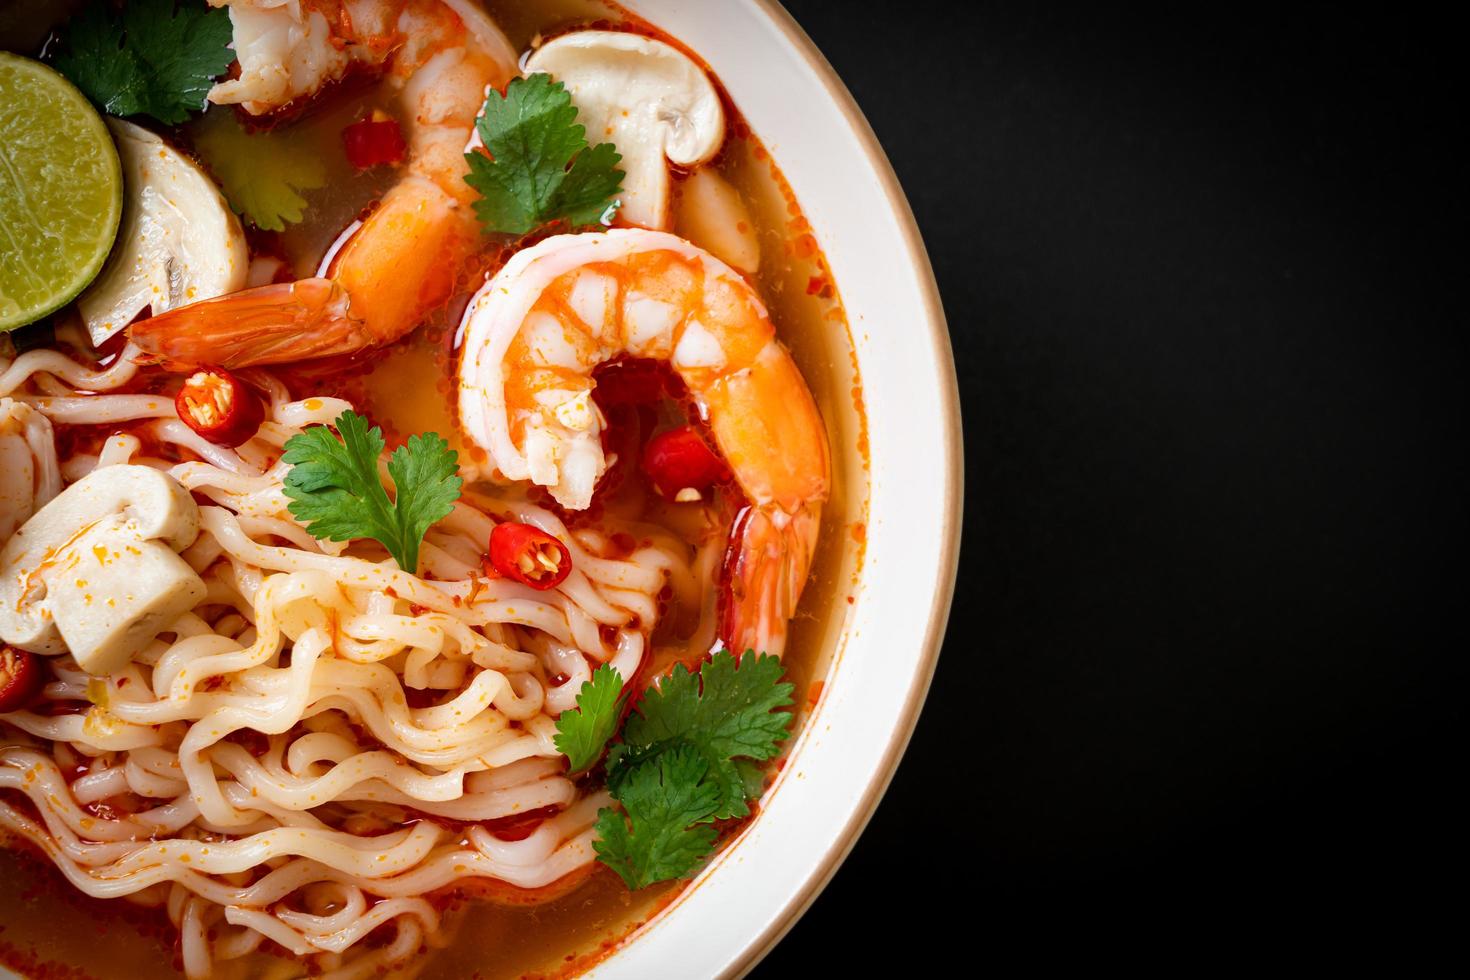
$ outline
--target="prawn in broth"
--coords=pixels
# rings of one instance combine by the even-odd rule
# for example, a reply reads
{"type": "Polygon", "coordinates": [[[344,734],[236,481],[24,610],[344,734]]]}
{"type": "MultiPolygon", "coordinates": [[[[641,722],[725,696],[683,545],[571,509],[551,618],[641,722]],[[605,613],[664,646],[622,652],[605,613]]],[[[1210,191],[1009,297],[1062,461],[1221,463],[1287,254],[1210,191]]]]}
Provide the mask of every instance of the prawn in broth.
{"type": "MultiPolygon", "coordinates": [[[[180,122],[142,109],[117,126],[139,126],[218,192],[198,198],[244,237],[243,268],[210,287],[178,253],[164,257],[175,288],[131,311],[107,290],[109,271],[62,310],[0,338],[0,573],[0,794],[1,962],[40,976],[48,965],[106,977],[158,971],[159,949],[186,976],[575,975],[670,903],[754,812],[819,694],[861,560],[867,489],[861,393],[843,311],[810,228],[768,154],[695,53],[608,2],[397,0],[272,4],[225,2],[233,61],[180,122]],[[702,801],[667,827],[679,854],[651,854],[638,832],[661,826],[639,787],[678,786],[702,801]],[[603,121],[650,101],[684,113],[685,147],[640,145],[640,130],[603,121]],[[674,717],[709,717],[721,695],[739,689],[756,747],[735,749],[674,717]],[[496,151],[526,117],[569,151],[547,162],[496,151]],[[106,942],[81,941],[76,916],[97,920],[106,942]],[[555,170],[562,189],[537,196],[523,188],[555,170]],[[132,322],[101,326],[88,311],[105,307],[132,322]]],[[[94,17],[132,43],[130,9],[207,18],[203,5],[133,2],[120,13],[95,1],[56,27],[42,60],[84,55],[77,17],[94,17]]],[[[150,219],[120,137],[130,212],[150,219]]],[[[96,80],[77,80],[96,105],[109,106],[96,80]]],[[[129,248],[128,216],[108,268],[129,248]]]]}

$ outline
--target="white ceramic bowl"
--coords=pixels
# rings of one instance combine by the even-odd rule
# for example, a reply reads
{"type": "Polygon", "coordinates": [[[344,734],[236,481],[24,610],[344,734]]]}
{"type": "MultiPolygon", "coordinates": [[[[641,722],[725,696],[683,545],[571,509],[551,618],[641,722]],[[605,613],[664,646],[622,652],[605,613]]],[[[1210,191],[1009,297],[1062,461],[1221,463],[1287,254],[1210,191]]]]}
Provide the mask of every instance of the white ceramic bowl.
{"type": "Polygon", "coordinates": [[[721,977],[745,973],[781,938],[831,877],[877,806],[912,732],[935,666],[953,590],[961,517],[960,417],[948,334],[930,265],[905,197],[877,140],[844,85],[794,20],[772,0],[623,0],[624,5],[690,46],[708,62],[788,179],[825,253],[851,323],[865,395],[871,450],[871,493],[866,556],[853,612],[823,697],[758,816],[678,900],[587,975],[603,980],[721,977]]]}
{"type": "Polygon", "coordinates": [[[937,288],[913,217],[883,152],[850,95],[812,43],[774,0],[624,0],[624,5],[689,45],[709,63],[784,172],[818,237],[850,319],[863,385],[870,439],[871,489],[866,555],[853,609],[824,692],[757,818],[676,901],[587,974],[600,980],[724,977],[745,973],[781,938],[831,877],[877,806],[912,732],[935,665],[953,590],[961,517],[961,441],[953,364],[937,288]]]}

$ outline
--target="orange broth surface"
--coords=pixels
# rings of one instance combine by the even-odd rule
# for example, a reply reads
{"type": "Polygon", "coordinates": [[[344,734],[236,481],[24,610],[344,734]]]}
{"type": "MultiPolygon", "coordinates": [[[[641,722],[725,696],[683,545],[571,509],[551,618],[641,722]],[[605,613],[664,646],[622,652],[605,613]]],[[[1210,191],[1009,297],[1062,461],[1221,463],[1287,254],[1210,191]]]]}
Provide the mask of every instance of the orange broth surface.
{"type": "MultiPolygon", "coordinates": [[[[762,250],[761,267],[752,280],[805,376],[824,418],[832,451],[833,485],[809,582],[789,636],[785,665],[796,688],[792,745],[817,707],[854,598],[866,537],[868,489],[867,437],[860,381],[848,322],[817,240],[774,160],[727,97],[728,137],[713,167],[741,193],[756,227],[762,250]]],[[[613,873],[598,865],[533,893],[489,881],[438,896],[450,947],[428,953],[421,976],[435,978],[568,977],[584,971],[678,898],[685,885],[671,882],[631,894],[613,873]]],[[[43,858],[12,841],[0,854],[0,962],[25,976],[118,978],[179,976],[177,939],[161,911],[83,897],[43,858]]],[[[469,296],[513,252],[514,244],[487,240],[482,263],[451,302],[404,340],[370,355],[278,371],[296,395],[337,395],[350,399],[396,443],[415,432],[438,431],[462,453],[472,452],[458,434],[454,408],[455,328],[469,296]]],[[[279,280],[315,275],[332,244],[388,187],[394,174],[386,167],[357,174],[343,156],[339,133],[347,123],[389,103],[372,82],[344,83],[275,128],[314,148],[330,170],[326,188],[309,192],[307,220],[280,233],[250,232],[252,252],[284,260],[279,280]]],[[[489,0],[484,4],[519,50],[582,26],[631,30],[679,42],[603,0],[489,0]]],[[[605,505],[619,516],[654,521],[685,537],[708,532],[708,525],[651,494],[635,472],[605,505]]],[[[702,652],[680,646],[681,625],[699,612],[684,610],[657,630],[651,675],[676,660],[693,660],[702,652]]],[[[279,953],[217,964],[220,976],[281,976],[291,972],[279,953]]],[[[62,433],[63,447],[102,437],[91,431],[62,433]]],[[[676,404],[663,407],[660,424],[678,420],[676,404]]],[[[187,148],[188,126],[170,135],[187,148]]]]}

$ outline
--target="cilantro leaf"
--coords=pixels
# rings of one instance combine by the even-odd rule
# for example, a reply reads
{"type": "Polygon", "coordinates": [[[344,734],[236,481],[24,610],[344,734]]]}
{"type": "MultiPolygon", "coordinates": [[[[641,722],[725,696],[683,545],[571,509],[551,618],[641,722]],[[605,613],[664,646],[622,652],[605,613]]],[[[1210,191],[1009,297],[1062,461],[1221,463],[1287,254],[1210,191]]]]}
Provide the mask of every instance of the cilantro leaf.
{"type": "Polygon", "coordinates": [[[227,11],[205,7],[202,3],[181,2],[175,11],[171,0],[133,0],[124,8],[124,26],[127,42],[136,48],[140,59],[148,67],[150,80],[143,111],[166,123],[184,122],[190,113],[203,108],[215,79],[226,71],[236,58],[229,46],[232,40],[232,29],[227,11]]]}
{"type": "Polygon", "coordinates": [[[285,493],[292,501],[288,509],[297,519],[308,523],[312,535],[334,541],[345,541],[360,537],[372,537],[388,545],[396,539],[397,530],[391,502],[379,479],[377,463],[386,446],[380,428],[368,428],[366,420],[349,410],[335,420],[340,439],[324,426],[312,426],[287,441],[282,459],[293,466],[285,478],[285,493]]]}
{"type": "Polygon", "coordinates": [[[383,544],[405,572],[416,573],[420,543],[428,527],[451,512],[463,483],[457,472],[457,455],[437,433],[412,437],[391,455],[387,469],[395,484],[396,500],[390,499],[380,480],[378,462],[386,446],[381,430],[349,409],[334,422],[341,439],[324,426],[313,426],[286,441],[282,460],[292,465],[285,479],[285,493],[291,500],[288,510],[316,537],[337,542],[369,537],[383,544]]]}
{"type": "Polygon", "coordinates": [[[624,782],[620,799],[627,817],[608,807],[599,811],[594,848],[602,862],[619,874],[630,889],[640,889],[656,882],[690,875],[713,849],[716,833],[708,824],[714,818],[721,789],[708,779],[708,763],[702,754],[688,745],[671,750],[635,769],[624,782]]]}
{"type": "Polygon", "coordinates": [[[146,84],[146,72],[133,49],[122,44],[121,29],[117,18],[106,4],[94,2],[71,19],[66,28],[66,46],[54,59],[53,66],[107,113],[118,116],[132,115],[141,111],[141,93],[146,84]]]}
{"type": "Polygon", "coordinates": [[[55,66],[106,112],[116,116],[148,115],[165,124],[178,124],[203,107],[214,79],[225,72],[235,57],[229,46],[232,34],[229,16],[223,9],[210,9],[200,0],[160,0],[132,0],[119,15],[103,0],[95,0],[68,25],[66,49],[55,58],[55,66]]]}
{"type": "Polygon", "coordinates": [[[613,197],[620,191],[624,173],[616,167],[622,158],[612,143],[601,143],[578,154],[563,179],[553,203],[553,209],[572,227],[610,224],[619,204],[613,197]]]}
{"type": "Polygon", "coordinates": [[[248,132],[241,127],[233,111],[219,109],[206,113],[192,128],[195,148],[220,184],[232,208],[262,230],[279,231],[302,220],[307,203],[301,192],[323,187],[326,183],[326,168],[321,156],[308,142],[294,139],[284,131],[248,132]]]}
{"type": "Polygon", "coordinates": [[[563,711],[557,719],[557,733],[553,741],[557,749],[569,758],[571,772],[579,772],[589,767],[602,754],[605,744],[616,732],[624,701],[621,675],[609,664],[603,664],[593,674],[591,680],[584,682],[576,699],[577,711],[563,711]]]}
{"type": "Polygon", "coordinates": [[[747,651],[739,660],[728,651],[720,651],[695,675],[679,664],[660,686],[646,692],[637,710],[625,723],[622,743],[614,747],[608,766],[608,786],[616,798],[627,775],[643,763],[677,747],[688,745],[703,753],[710,767],[710,778],[720,785],[722,793],[717,815],[720,819],[748,815],[748,776],[734,761],[739,758],[763,760],[773,757],[789,734],[790,713],[777,710],[790,705],[794,685],[780,682],[782,668],[779,658],[747,651]]]}
{"type": "Polygon", "coordinates": [[[779,710],[791,704],[792,684],[783,682],[780,658],[747,652],[739,659],[726,650],[718,652],[695,675],[680,664],[658,687],[649,689],[623,727],[622,741],[610,748],[606,765],[608,790],[625,812],[605,807],[599,814],[595,846],[600,860],[615,870],[632,889],[690,874],[713,848],[715,833],[709,822],[748,815],[748,802],[763,792],[764,774],[755,762],[773,757],[788,734],[791,713],[779,710]]]}
{"type": "Polygon", "coordinates": [[[458,475],[457,453],[449,448],[447,441],[436,433],[413,435],[391,455],[387,467],[396,489],[395,515],[401,551],[400,566],[407,570],[417,570],[419,545],[428,529],[451,512],[464,482],[458,475]]]}
{"type": "Polygon", "coordinates": [[[540,73],[510,81],[504,96],[491,89],[476,128],[492,159],[478,152],[466,153],[471,168],[465,179],[481,196],[473,205],[487,231],[521,235],[552,221],[563,220],[573,227],[610,222],[624,175],[616,166],[622,158],[610,142],[589,148],[584,127],[575,122],[577,111],[563,85],[540,73]]]}
{"type": "Polygon", "coordinates": [[[760,797],[765,790],[766,779],[767,775],[766,770],[751,759],[736,759],[734,765],[742,780],[746,800],[751,800],[760,797]]]}

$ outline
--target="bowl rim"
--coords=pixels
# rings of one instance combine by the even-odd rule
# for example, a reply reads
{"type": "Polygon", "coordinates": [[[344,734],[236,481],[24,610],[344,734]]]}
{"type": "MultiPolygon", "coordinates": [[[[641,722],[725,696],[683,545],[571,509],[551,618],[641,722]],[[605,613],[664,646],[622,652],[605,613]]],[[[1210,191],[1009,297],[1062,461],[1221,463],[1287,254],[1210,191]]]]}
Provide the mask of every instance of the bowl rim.
{"type": "Polygon", "coordinates": [[[812,70],[858,140],[902,232],[902,244],[922,292],[923,316],[935,354],[940,383],[944,452],[944,537],[939,559],[940,573],[924,629],[918,669],[913,673],[899,721],[891,731],[882,758],[859,801],[821,859],[817,869],[763,931],[747,942],[741,954],[721,973],[721,979],[745,976],[780,942],[825,889],[866,828],[888,788],[914,732],[935,673],[956,587],[963,514],[963,437],[956,369],[940,292],[916,218],[891,163],[874,130],[852,94],[821,50],[778,0],[750,0],[781,33],[812,70]]]}
{"type": "MultiPolygon", "coordinates": [[[[944,445],[943,536],[939,557],[939,574],[923,631],[920,658],[912,674],[899,719],[890,732],[879,763],[872,772],[863,793],[822,856],[816,869],[762,931],[744,943],[739,954],[718,975],[722,980],[746,976],[779,943],[826,888],[866,828],[888,788],[914,732],[935,672],[956,587],[963,513],[963,452],[962,423],[955,366],[943,304],[931,263],[911,207],[885,151],[852,94],[820,49],[778,0],[748,0],[780,32],[813,73],[859,143],[900,230],[901,244],[922,296],[922,316],[935,357],[944,445]]],[[[641,928],[622,938],[609,952],[616,954],[637,940],[641,928]]],[[[678,901],[654,915],[655,922],[674,910],[678,901]]],[[[0,976],[10,975],[8,969],[0,965],[0,976]]]]}

